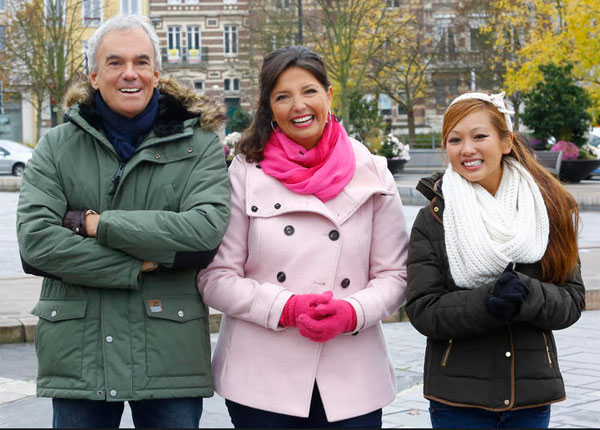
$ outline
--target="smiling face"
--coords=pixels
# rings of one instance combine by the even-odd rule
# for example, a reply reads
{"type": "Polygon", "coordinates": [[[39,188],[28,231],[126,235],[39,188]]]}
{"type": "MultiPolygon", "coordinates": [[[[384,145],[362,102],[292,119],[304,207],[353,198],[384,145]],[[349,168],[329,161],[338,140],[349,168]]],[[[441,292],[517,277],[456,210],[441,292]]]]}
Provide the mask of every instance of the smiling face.
{"type": "Polygon", "coordinates": [[[499,185],[502,175],[502,154],[508,154],[511,150],[510,139],[501,139],[499,133],[492,124],[489,112],[483,109],[479,109],[467,115],[461,120],[456,125],[449,133],[445,143],[447,156],[454,170],[467,180],[474,183],[478,183],[486,189],[490,194],[494,195],[499,185]]]}
{"type": "Polygon", "coordinates": [[[326,90],[316,78],[309,72],[301,67],[294,66],[287,69],[280,75],[274,88],[270,95],[270,105],[273,116],[272,120],[276,122],[285,135],[308,150],[317,145],[323,133],[326,124],[332,97],[332,87],[326,90]]]}
{"type": "Polygon", "coordinates": [[[90,72],[91,81],[93,88],[99,90],[104,101],[114,112],[131,119],[143,111],[148,104],[158,83],[159,72],[154,69],[154,50],[150,39],[145,31],[141,28],[113,31],[105,35],[101,41],[96,54],[97,70],[90,72]]]}

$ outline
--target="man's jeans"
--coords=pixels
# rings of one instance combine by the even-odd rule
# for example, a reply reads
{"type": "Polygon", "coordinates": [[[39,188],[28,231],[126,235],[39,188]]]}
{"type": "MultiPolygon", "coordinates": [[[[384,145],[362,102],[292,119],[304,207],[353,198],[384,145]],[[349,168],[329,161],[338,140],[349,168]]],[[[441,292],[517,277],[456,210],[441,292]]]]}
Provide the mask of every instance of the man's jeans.
{"type": "MultiPolygon", "coordinates": [[[[151,400],[129,401],[135,428],[198,428],[203,406],[203,401],[202,397],[191,398],[157,399],[151,400]]],[[[88,400],[53,398],[53,428],[119,428],[121,418],[124,408],[124,402],[112,402],[88,400]]]]}
{"type": "Polygon", "coordinates": [[[430,415],[433,428],[548,428],[551,410],[549,405],[538,407],[501,412],[493,412],[477,408],[457,407],[447,405],[434,401],[430,401],[430,415]]]}

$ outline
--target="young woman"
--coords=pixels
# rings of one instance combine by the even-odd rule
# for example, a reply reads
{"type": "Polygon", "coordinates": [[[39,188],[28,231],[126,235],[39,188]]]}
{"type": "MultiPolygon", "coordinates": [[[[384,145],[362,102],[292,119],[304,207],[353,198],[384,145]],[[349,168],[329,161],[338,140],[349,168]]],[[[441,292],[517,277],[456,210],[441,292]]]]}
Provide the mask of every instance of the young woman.
{"type": "Polygon", "coordinates": [[[391,173],[387,169],[385,159],[371,155],[364,145],[348,137],[343,127],[330,112],[332,92],[321,57],[305,48],[297,46],[276,50],[265,57],[260,77],[260,98],[254,120],[230,168],[232,195],[232,219],[213,264],[198,275],[198,286],[206,304],[222,311],[224,316],[213,361],[215,389],[225,399],[234,427],[320,428],[325,427],[382,427],[382,408],[396,397],[395,377],[379,322],[404,303],[406,287],[405,268],[408,240],[401,202],[391,173]]]}
{"type": "Polygon", "coordinates": [[[430,400],[430,413],[433,427],[493,428],[498,427],[548,427],[551,404],[565,399],[565,391],[557,360],[557,352],[552,330],[566,328],[577,321],[584,306],[584,287],[581,278],[577,247],[578,208],[570,194],[534,160],[522,137],[513,131],[510,115],[500,94],[465,93],[453,101],[445,113],[442,136],[449,164],[445,173],[422,179],[417,187],[431,202],[419,212],[412,229],[409,248],[407,313],[414,327],[427,337],[424,377],[424,396],[430,400]]]}

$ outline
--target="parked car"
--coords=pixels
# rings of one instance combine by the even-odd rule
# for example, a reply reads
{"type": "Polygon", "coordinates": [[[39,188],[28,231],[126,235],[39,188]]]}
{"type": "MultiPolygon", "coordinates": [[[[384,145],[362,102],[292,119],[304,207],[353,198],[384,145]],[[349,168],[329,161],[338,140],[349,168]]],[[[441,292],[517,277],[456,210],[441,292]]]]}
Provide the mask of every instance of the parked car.
{"type": "MultiPolygon", "coordinates": [[[[589,138],[588,144],[592,147],[596,149],[596,153],[598,158],[600,158],[600,127],[594,127],[590,135],[590,140],[589,138]]],[[[596,176],[600,175],[600,168],[596,169],[592,172],[592,174],[586,179],[592,179],[594,175],[595,176],[596,176]]]]}
{"type": "Polygon", "coordinates": [[[0,140],[0,174],[11,174],[15,176],[22,176],[25,168],[33,153],[33,149],[20,143],[8,140],[0,140]]]}

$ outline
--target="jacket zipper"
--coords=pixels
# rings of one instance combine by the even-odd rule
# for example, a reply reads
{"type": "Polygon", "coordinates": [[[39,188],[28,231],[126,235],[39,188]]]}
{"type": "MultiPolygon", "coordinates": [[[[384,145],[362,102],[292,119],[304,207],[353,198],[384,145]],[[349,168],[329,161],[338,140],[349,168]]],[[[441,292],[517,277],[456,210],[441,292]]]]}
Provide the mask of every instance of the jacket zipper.
{"type": "Polygon", "coordinates": [[[448,345],[446,349],[442,358],[441,366],[445,368],[452,348],[453,343],[453,339],[451,339],[448,341],[448,345]]]}
{"type": "Polygon", "coordinates": [[[123,175],[123,172],[125,164],[121,161],[119,161],[119,167],[117,172],[113,178],[112,179],[113,188],[112,189],[109,194],[109,195],[113,195],[115,194],[123,175]]]}
{"type": "Polygon", "coordinates": [[[551,359],[550,352],[547,340],[547,337],[545,333],[543,332],[542,331],[546,353],[548,364],[549,368],[553,368],[553,364],[551,359]]]}

